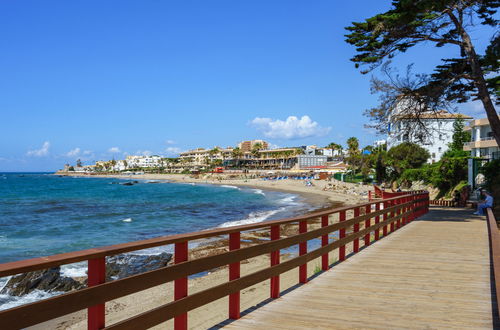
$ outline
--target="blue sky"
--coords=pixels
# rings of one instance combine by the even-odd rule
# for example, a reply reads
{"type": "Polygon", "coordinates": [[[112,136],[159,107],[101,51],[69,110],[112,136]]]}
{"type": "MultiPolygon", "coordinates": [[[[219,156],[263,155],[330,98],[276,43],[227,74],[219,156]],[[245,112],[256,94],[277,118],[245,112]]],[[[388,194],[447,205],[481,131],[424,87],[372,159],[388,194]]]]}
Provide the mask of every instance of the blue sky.
{"type": "MultiPolygon", "coordinates": [[[[370,75],[361,75],[349,60],[354,53],[354,48],[344,42],[345,26],[388,9],[391,1],[219,1],[4,1],[0,3],[0,171],[53,171],[81,157],[87,165],[95,160],[120,159],[126,154],[149,153],[173,156],[179,151],[197,147],[230,146],[247,139],[262,138],[277,146],[292,146],[310,144],[325,145],[331,142],[344,143],[349,136],[357,136],[363,146],[379,138],[362,127],[368,120],[361,113],[376,104],[377,98],[369,92],[370,75]]],[[[402,68],[415,61],[415,72],[429,72],[441,58],[456,55],[457,49],[418,47],[396,58],[394,63],[402,68]]],[[[479,27],[475,33],[477,49],[482,51],[490,36],[479,27]]],[[[473,104],[464,106],[463,111],[480,115],[480,107],[473,104]]]]}

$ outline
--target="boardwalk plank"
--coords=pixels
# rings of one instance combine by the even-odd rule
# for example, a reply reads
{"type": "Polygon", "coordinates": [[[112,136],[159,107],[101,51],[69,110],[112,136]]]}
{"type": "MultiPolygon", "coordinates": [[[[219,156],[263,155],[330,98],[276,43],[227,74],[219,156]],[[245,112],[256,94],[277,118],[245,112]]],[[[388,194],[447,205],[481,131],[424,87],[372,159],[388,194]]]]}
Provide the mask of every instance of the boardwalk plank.
{"type": "Polygon", "coordinates": [[[247,314],[239,320],[229,323],[226,327],[230,329],[270,328],[281,329],[352,329],[358,328],[387,329],[443,329],[492,329],[492,315],[489,250],[487,229],[485,219],[472,216],[470,210],[433,209],[429,214],[391,234],[302,286],[278,299],[247,314]]]}

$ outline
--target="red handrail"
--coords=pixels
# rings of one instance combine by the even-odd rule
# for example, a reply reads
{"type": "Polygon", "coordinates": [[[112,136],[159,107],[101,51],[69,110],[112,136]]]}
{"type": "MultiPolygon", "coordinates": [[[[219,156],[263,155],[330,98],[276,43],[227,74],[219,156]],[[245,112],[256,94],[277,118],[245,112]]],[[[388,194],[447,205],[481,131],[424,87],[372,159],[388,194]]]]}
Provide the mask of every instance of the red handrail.
{"type": "Polygon", "coordinates": [[[338,208],[314,213],[298,217],[240,226],[231,227],[157,238],[33,259],[0,264],[0,277],[86,260],[89,262],[89,287],[37,302],[6,310],[0,312],[0,323],[2,329],[25,327],[36,324],[80,310],[88,307],[88,329],[102,329],[105,325],[105,302],[164,283],[174,281],[175,301],[108,327],[120,329],[132,328],[139,325],[142,327],[153,326],[174,317],[175,329],[186,329],[188,320],[187,315],[188,311],[225,296],[230,295],[229,318],[239,318],[239,291],[266,279],[271,279],[270,297],[277,298],[280,294],[280,274],[296,267],[300,268],[299,281],[303,283],[307,280],[307,262],[322,256],[322,270],[328,269],[328,253],[339,247],[339,261],[345,260],[345,244],[352,242],[358,251],[360,238],[367,247],[370,242],[371,234],[375,232],[375,240],[387,235],[386,227],[389,225],[393,231],[427,212],[429,202],[428,193],[424,191],[408,192],[403,196],[338,208]],[[104,264],[106,256],[143,249],[168,244],[175,244],[174,265],[122,279],[104,283],[105,268],[104,264]],[[229,264],[229,282],[191,295],[188,294],[187,276],[229,264]],[[221,254],[188,261],[188,242],[196,239],[212,237],[229,234],[229,251],[221,254]],[[272,256],[270,267],[240,278],[239,261],[268,253],[272,256]],[[268,228],[271,232],[271,241],[240,249],[240,232],[268,228]],[[300,252],[298,257],[280,263],[280,249],[300,244],[300,252]],[[280,238],[280,225],[291,223],[299,224],[299,234],[280,238]],[[321,237],[321,248],[307,252],[307,241],[321,237]],[[309,221],[321,217],[321,227],[312,231],[307,228],[309,221]],[[328,242],[328,233],[339,231],[339,240],[328,242]],[[339,222],[329,223],[329,216],[339,213],[339,222]],[[346,218],[347,211],[353,211],[354,217],[346,218]],[[353,231],[347,236],[347,230],[354,227],[353,231]],[[395,229],[394,223],[401,223],[395,229]],[[383,236],[379,233],[383,227],[383,236]]]}

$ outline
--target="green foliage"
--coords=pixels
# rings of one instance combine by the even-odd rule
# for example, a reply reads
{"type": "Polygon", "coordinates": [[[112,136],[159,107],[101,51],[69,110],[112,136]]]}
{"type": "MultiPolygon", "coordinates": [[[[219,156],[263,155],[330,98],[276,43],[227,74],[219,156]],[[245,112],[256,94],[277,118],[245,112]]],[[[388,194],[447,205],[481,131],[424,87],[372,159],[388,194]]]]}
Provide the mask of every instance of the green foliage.
{"type": "Polygon", "coordinates": [[[414,181],[422,181],[427,184],[430,184],[440,190],[443,194],[449,191],[461,182],[467,179],[467,169],[468,171],[467,161],[468,157],[451,157],[449,158],[443,157],[440,161],[432,164],[426,164],[419,168],[411,169],[405,169],[398,181],[405,183],[410,183],[414,181]]]}
{"type": "Polygon", "coordinates": [[[429,152],[425,149],[421,147],[416,144],[408,142],[404,142],[390,149],[387,154],[389,165],[394,169],[398,176],[402,174],[406,169],[413,169],[421,167],[428,159],[430,156],[429,152]]]}
{"type": "Polygon", "coordinates": [[[484,174],[486,181],[485,188],[491,191],[493,191],[500,188],[500,183],[500,159],[496,159],[498,160],[493,160],[484,165],[481,169],[480,172],[484,174]]]}
{"type": "MultiPolygon", "coordinates": [[[[420,44],[433,44],[437,47],[452,45],[456,51],[456,57],[442,59],[442,64],[437,66],[432,74],[400,86],[394,87],[399,92],[392,95],[392,102],[382,101],[379,106],[368,111],[367,115],[380,124],[373,126],[379,129],[383,128],[392,111],[387,105],[396,101],[395,97],[402,99],[418,98],[418,103],[424,105],[423,109],[438,109],[474,99],[481,100],[490,121],[496,140],[500,142],[500,122],[497,118],[497,113],[490,95],[497,95],[496,102],[500,104],[500,79],[499,72],[500,36],[497,28],[499,23],[497,13],[500,4],[499,0],[472,0],[468,1],[456,0],[393,0],[390,10],[380,13],[361,22],[354,22],[347,28],[346,42],[356,47],[356,55],[351,58],[356,67],[363,66],[369,68],[361,71],[364,75],[384,63],[388,63],[394,56],[420,44]],[[484,54],[479,54],[474,46],[471,32],[481,28],[480,25],[488,25],[495,28],[484,54]]],[[[388,86],[379,86],[373,87],[377,92],[388,93],[388,86]]],[[[415,107],[409,106],[403,110],[419,114],[415,107]]]]}
{"type": "Polygon", "coordinates": [[[349,153],[359,153],[359,140],[355,137],[350,137],[349,139],[348,137],[347,144],[349,153]]]}
{"type": "Polygon", "coordinates": [[[465,143],[470,141],[471,137],[471,136],[470,132],[464,130],[464,122],[463,118],[459,117],[453,124],[454,132],[453,131],[452,141],[448,146],[450,150],[456,150],[463,151],[463,147],[465,143]]]}

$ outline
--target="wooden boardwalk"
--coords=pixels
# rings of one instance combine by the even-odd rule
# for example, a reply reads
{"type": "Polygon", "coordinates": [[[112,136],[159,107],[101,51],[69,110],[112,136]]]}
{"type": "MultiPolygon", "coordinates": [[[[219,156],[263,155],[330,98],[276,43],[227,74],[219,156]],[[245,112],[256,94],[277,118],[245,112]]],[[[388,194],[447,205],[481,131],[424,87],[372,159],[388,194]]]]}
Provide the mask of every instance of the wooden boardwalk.
{"type": "Polygon", "coordinates": [[[246,313],[242,318],[226,325],[230,329],[349,329],[358,328],[401,329],[408,328],[429,329],[445,328],[466,329],[493,328],[492,304],[492,292],[490,284],[490,261],[487,225],[484,217],[473,216],[471,210],[444,208],[432,208],[428,214],[393,233],[304,285],[263,306],[246,313]]]}

